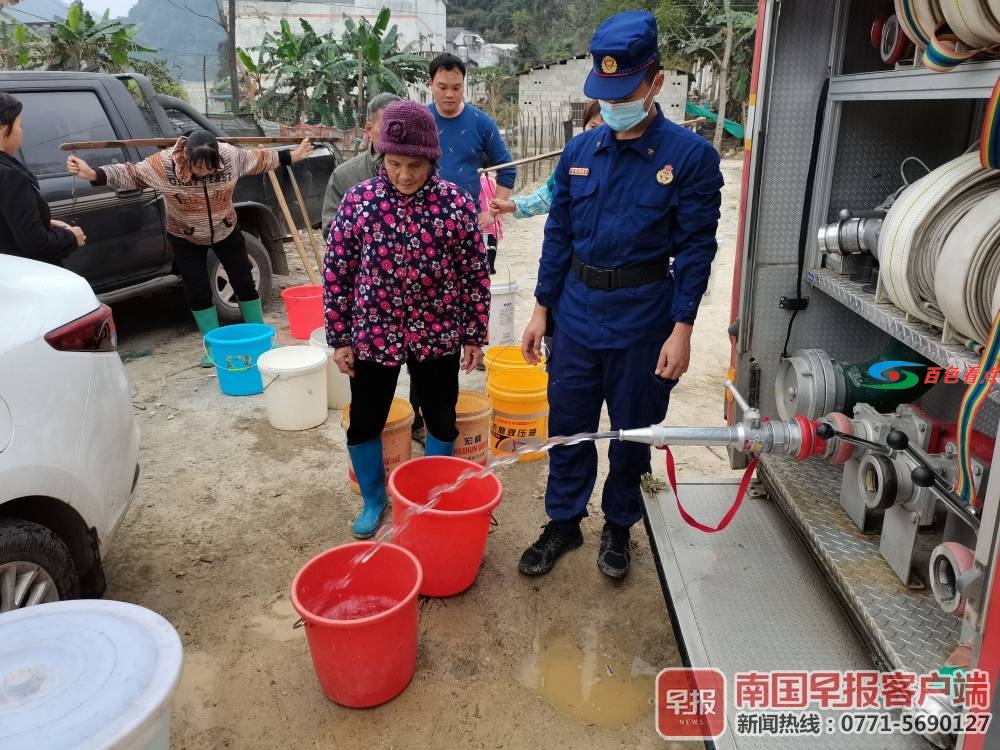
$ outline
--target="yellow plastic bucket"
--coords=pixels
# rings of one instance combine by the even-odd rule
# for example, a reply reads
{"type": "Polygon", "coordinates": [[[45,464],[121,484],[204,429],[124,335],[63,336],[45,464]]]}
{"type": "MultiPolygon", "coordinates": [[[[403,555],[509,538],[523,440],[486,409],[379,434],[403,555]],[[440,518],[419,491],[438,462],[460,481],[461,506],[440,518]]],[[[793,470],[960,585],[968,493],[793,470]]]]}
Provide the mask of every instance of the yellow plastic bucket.
{"type": "Polygon", "coordinates": [[[491,416],[491,406],[488,398],[481,393],[460,389],[456,406],[456,426],[459,432],[455,442],[454,456],[483,465],[487,464],[491,416]]]}
{"type": "Polygon", "coordinates": [[[486,372],[487,384],[494,374],[510,370],[545,370],[545,361],[544,356],[537,365],[531,365],[526,362],[521,351],[520,345],[504,345],[500,346],[489,346],[484,353],[483,361],[486,372]]]}
{"type": "MultiPolygon", "coordinates": [[[[493,412],[490,430],[490,444],[492,453],[497,456],[508,456],[518,448],[525,445],[540,445],[548,438],[547,373],[540,369],[529,367],[504,370],[494,373],[486,384],[493,412]]],[[[542,459],[544,452],[522,455],[519,460],[523,462],[542,459]]]]}
{"type": "MultiPolygon", "coordinates": [[[[382,432],[383,458],[386,476],[397,466],[412,457],[412,435],[411,428],[414,421],[414,414],[411,404],[405,399],[393,398],[386,424],[382,432]]],[[[360,494],[360,489],[348,454],[348,476],[354,491],[360,494]]],[[[343,407],[341,424],[346,432],[350,424],[350,403],[343,407]]]]}

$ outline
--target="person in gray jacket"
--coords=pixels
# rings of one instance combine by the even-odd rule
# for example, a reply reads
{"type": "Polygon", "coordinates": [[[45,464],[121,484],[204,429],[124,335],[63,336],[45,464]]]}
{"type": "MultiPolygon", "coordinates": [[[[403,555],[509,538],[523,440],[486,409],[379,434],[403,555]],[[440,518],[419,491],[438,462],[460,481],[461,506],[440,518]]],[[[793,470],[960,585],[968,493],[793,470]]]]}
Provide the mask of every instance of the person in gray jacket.
{"type": "Polygon", "coordinates": [[[322,224],[324,237],[328,236],[329,228],[335,218],[344,194],[356,184],[375,177],[382,160],[374,146],[381,122],[383,110],[391,103],[401,98],[393,93],[379,93],[368,103],[364,131],[369,143],[366,150],[347,160],[337,167],[329,178],[322,209],[322,224]]]}

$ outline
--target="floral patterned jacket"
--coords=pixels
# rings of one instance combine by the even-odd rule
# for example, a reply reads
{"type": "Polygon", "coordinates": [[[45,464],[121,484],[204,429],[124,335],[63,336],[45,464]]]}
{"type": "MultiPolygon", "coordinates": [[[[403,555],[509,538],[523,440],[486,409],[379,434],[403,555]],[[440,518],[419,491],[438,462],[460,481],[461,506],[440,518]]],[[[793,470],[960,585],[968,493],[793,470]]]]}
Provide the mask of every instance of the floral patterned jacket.
{"type": "Polygon", "coordinates": [[[408,197],[395,190],[382,167],[376,177],[355,186],[346,193],[330,230],[325,261],[324,294],[327,341],[331,347],[353,346],[356,358],[393,366],[405,363],[411,351],[418,362],[459,352],[463,344],[483,346],[487,337],[490,298],[487,256],[479,229],[476,202],[467,192],[433,174],[418,192],[408,197]]]}

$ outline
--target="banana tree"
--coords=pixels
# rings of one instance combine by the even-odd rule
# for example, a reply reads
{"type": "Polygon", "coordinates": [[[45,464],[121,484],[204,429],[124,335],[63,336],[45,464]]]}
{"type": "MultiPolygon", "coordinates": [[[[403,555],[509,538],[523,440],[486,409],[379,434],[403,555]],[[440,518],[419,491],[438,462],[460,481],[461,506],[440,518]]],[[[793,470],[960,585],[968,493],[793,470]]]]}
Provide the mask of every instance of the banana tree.
{"type": "Polygon", "coordinates": [[[28,67],[34,52],[41,42],[38,36],[30,32],[26,26],[18,22],[10,23],[0,22],[0,69],[22,69],[28,67]]]}
{"type": "Polygon", "coordinates": [[[370,98],[381,92],[390,92],[404,97],[407,92],[407,84],[425,80],[427,76],[427,62],[425,58],[409,51],[409,47],[400,50],[398,26],[393,25],[389,28],[390,8],[382,8],[373,25],[365,17],[356,23],[350,18],[345,18],[345,31],[338,43],[344,59],[348,59],[353,56],[355,63],[354,77],[357,81],[358,107],[362,109],[370,98]]]}
{"type": "Polygon", "coordinates": [[[39,52],[42,64],[50,70],[72,70],[114,72],[123,72],[131,61],[134,54],[157,51],[140,45],[135,39],[139,26],[125,24],[117,20],[110,20],[107,10],[98,22],[83,6],[82,1],[78,0],[67,8],[66,18],[57,22],[39,52]]]}
{"type": "Polygon", "coordinates": [[[267,34],[253,57],[251,51],[240,49],[238,56],[250,79],[261,92],[256,104],[258,111],[269,119],[293,120],[297,122],[303,117],[311,121],[347,129],[359,124],[369,98],[381,92],[391,92],[405,97],[408,83],[424,80],[427,76],[426,59],[401,47],[397,26],[389,26],[390,10],[384,7],[373,23],[364,18],[357,22],[345,17],[345,30],[339,38],[330,33],[318,35],[308,23],[300,19],[302,34],[294,33],[286,20],[282,20],[277,34],[267,34]]]}
{"type": "Polygon", "coordinates": [[[294,33],[286,19],[281,19],[277,34],[266,33],[258,49],[256,61],[244,48],[236,50],[239,60],[253,82],[262,92],[256,103],[257,108],[268,118],[298,121],[303,116],[308,115],[312,92],[318,78],[319,58],[324,44],[323,40],[304,19],[299,19],[303,34],[294,33]]]}

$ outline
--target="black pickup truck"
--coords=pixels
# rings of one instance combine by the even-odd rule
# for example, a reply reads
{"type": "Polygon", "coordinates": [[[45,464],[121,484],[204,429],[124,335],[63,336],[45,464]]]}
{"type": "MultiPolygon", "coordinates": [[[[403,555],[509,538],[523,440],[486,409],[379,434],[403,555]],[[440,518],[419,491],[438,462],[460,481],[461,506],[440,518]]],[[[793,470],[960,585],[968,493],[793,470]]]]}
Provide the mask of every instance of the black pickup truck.
{"type": "MultiPolygon", "coordinates": [[[[41,191],[56,218],[83,228],[88,242],[68,258],[63,265],[87,279],[102,302],[117,302],[180,284],[180,278],[173,271],[172,250],[165,237],[161,196],[154,189],[115,195],[107,186],[96,187],[66,172],[66,153],[58,149],[63,142],[98,141],[175,137],[197,126],[225,136],[221,129],[182,100],[156,93],[149,80],[139,75],[115,75],[68,72],[0,72],[0,88],[23,101],[24,140],[19,157],[39,179],[41,191]]],[[[273,274],[288,274],[288,265],[282,242],[289,234],[267,175],[242,177],[236,188],[234,202],[247,243],[254,274],[262,299],[267,299],[273,274]]],[[[323,145],[293,167],[310,218],[318,225],[325,188],[338,159],[333,147],[323,145]]],[[[208,266],[216,303],[223,319],[239,319],[237,302],[219,261],[210,252],[208,266]]],[[[78,153],[93,167],[142,159],[156,149],[132,147],[94,150],[78,153]]],[[[277,172],[294,221],[301,226],[301,213],[284,169],[277,172]]]]}

